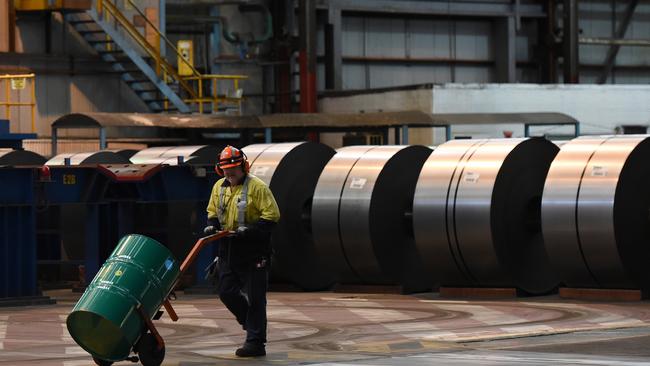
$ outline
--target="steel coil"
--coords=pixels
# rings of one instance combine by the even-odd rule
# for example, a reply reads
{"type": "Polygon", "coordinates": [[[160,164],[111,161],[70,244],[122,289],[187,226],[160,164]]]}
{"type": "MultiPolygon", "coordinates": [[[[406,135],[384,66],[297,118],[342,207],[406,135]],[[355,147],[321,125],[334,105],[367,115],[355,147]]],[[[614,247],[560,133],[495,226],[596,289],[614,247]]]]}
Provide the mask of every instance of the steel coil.
{"type": "Polygon", "coordinates": [[[129,164],[129,160],[117,153],[112,151],[100,151],[96,152],[66,153],[57,155],[46,162],[46,165],[65,165],[65,161],[68,157],[70,160],[70,165],[95,164],[129,164]]]}
{"type": "Polygon", "coordinates": [[[558,150],[557,146],[544,139],[502,139],[498,140],[460,140],[447,142],[436,149],[425,163],[419,178],[415,194],[413,215],[415,236],[418,249],[426,263],[431,282],[450,287],[515,287],[531,294],[545,293],[554,289],[558,282],[546,254],[541,234],[540,205],[544,181],[549,167],[558,150]]]}
{"type": "Polygon", "coordinates": [[[6,150],[0,149],[0,166],[13,166],[36,165],[42,165],[47,161],[44,157],[36,153],[30,151],[22,150],[6,150]]]}
{"type": "Polygon", "coordinates": [[[341,149],[324,169],[315,192],[312,210],[312,225],[319,254],[327,263],[331,271],[337,274],[339,283],[379,284],[400,284],[405,292],[421,291],[431,288],[423,276],[423,266],[417,255],[413,238],[411,217],[413,196],[420,169],[432,150],[423,146],[355,146],[341,149]]]}
{"type": "Polygon", "coordinates": [[[130,161],[135,164],[158,164],[177,165],[180,157],[184,163],[195,165],[215,165],[218,159],[219,151],[215,146],[207,145],[200,145],[196,146],[157,147],[142,150],[131,156],[130,161]]]}
{"type": "Polygon", "coordinates": [[[650,156],[650,138],[646,136],[598,136],[578,138],[564,145],[551,166],[545,186],[542,207],[543,232],[550,259],[558,271],[565,285],[572,287],[613,288],[640,288],[646,290],[650,287],[650,270],[645,261],[650,255],[647,242],[650,238],[648,227],[648,214],[650,207],[650,195],[647,188],[650,181],[650,167],[647,163],[650,156]]]}
{"type": "Polygon", "coordinates": [[[323,168],[335,153],[333,149],[323,144],[308,142],[294,143],[260,144],[246,146],[243,150],[252,166],[250,172],[268,184],[278,204],[282,217],[272,236],[274,252],[273,276],[275,281],[287,281],[307,290],[327,289],[332,283],[332,276],[321,269],[320,262],[314,250],[310,221],[312,200],[316,184],[323,168]]]}

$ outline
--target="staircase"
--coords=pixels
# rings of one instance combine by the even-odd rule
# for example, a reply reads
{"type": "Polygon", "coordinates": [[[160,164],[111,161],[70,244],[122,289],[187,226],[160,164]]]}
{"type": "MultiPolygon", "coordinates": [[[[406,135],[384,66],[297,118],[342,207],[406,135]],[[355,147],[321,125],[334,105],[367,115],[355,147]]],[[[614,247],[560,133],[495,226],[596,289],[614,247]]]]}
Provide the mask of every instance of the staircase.
{"type": "Polygon", "coordinates": [[[155,41],[148,40],[127,18],[125,14],[117,7],[116,0],[92,0],[92,7],[88,11],[67,13],[66,20],[78,33],[122,78],[127,85],[136,93],[152,112],[161,112],[176,111],[182,113],[200,112],[225,113],[232,111],[241,114],[242,91],[239,87],[239,81],[248,78],[242,75],[204,75],[200,73],[182,57],[176,47],[172,44],[131,0],[122,0],[128,3],[135,13],[144,19],[149,29],[154,29],[155,41]],[[176,67],[170,64],[161,53],[161,42],[165,43],[166,48],[172,56],[184,62],[191,74],[182,76],[176,71],[176,67]],[[218,81],[233,82],[233,96],[225,95],[218,95],[218,81]]]}

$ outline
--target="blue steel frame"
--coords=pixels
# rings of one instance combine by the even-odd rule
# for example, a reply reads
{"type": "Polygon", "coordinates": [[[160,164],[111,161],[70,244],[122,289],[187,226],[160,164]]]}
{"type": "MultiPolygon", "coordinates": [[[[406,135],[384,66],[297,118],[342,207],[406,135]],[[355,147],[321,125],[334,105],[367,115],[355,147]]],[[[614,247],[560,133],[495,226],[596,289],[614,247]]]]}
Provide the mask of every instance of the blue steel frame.
{"type": "Polygon", "coordinates": [[[0,298],[40,296],[37,285],[36,272],[36,252],[35,219],[35,200],[33,186],[35,179],[35,169],[16,169],[0,168],[0,180],[1,184],[0,195],[0,298]]]}

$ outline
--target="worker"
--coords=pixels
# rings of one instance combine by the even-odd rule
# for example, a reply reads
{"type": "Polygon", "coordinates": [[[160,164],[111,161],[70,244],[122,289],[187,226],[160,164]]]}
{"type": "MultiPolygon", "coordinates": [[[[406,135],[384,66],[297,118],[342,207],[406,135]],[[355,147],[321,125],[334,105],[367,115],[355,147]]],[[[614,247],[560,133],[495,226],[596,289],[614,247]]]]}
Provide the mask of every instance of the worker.
{"type": "Polygon", "coordinates": [[[266,301],[269,269],[272,251],[270,238],[272,231],[280,217],[279,209],[270,189],[262,180],[249,173],[249,164],[243,151],[231,146],[226,146],[220,154],[216,169],[217,173],[225,177],[214,184],[207,208],[208,225],[203,232],[210,234],[220,231],[228,231],[232,234],[221,241],[218,251],[218,291],[220,299],[246,331],[246,339],[242,347],[237,349],[235,354],[240,357],[251,357],[264,356],[267,330],[266,301]]]}

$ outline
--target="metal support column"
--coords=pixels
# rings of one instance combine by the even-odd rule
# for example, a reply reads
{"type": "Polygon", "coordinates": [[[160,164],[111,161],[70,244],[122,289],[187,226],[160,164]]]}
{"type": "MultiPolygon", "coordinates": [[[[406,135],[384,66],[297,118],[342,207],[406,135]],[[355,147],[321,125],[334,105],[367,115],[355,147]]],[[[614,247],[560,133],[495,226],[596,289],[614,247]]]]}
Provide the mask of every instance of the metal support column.
{"type": "Polygon", "coordinates": [[[9,39],[8,40],[8,52],[16,52],[16,30],[17,26],[16,21],[16,13],[15,8],[14,1],[9,1],[8,4],[9,29],[8,30],[9,34],[8,35],[9,39]]]}
{"type": "MultiPolygon", "coordinates": [[[[631,21],[633,15],[638,4],[639,0],[631,0],[628,4],[622,19],[614,35],[614,39],[623,39],[631,21]]],[[[603,71],[597,80],[598,85],[606,82],[609,75],[614,66],[614,62],[621,46],[617,44],[612,44],[607,53],[603,67],[603,71]]]]}
{"type": "Polygon", "coordinates": [[[327,23],[325,26],[325,46],[326,62],[325,66],[326,70],[326,89],[335,90],[342,90],[342,19],[341,10],[331,6],[328,12],[328,18],[327,23]]]}
{"type": "Polygon", "coordinates": [[[317,30],[316,7],[315,0],[300,0],[299,18],[300,40],[300,50],[299,54],[300,70],[300,111],[303,113],[316,113],[317,91],[316,71],[317,35],[317,30]]]}
{"type": "MultiPolygon", "coordinates": [[[[160,31],[162,35],[166,36],[166,0],[159,0],[159,22],[158,26],[160,31]]],[[[160,55],[164,58],[166,55],[166,44],[165,40],[161,36],[160,43],[160,55]]]]}
{"type": "Polygon", "coordinates": [[[540,58],[541,73],[540,78],[542,83],[557,83],[558,79],[557,69],[558,65],[558,49],[556,41],[556,13],[557,7],[556,0],[547,0],[544,4],[547,17],[538,20],[538,42],[542,47],[542,56],[540,58]]]}
{"type": "Polygon", "coordinates": [[[273,113],[291,113],[293,100],[292,65],[293,41],[292,41],[294,26],[294,3],[290,0],[281,0],[272,2],[273,10],[273,15],[274,37],[277,43],[276,47],[276,55],[274,73],[275,87],[276,93],[273,113]]]}
{"type": "Polygon", "coordinates": [[[409,136],[408,125],[404,125],[401,127],[401,131],[402,145],[408,145],[409,143],[409,136]]]}
{"type": "Polygon", "coordinates": [[[516,82],[516,59],[515,55],[516,51],[516,24],[514,16],[507,16],[509,17],[495,19],[493,24],[494,44],[494,50],[496,66],[496,81],[503,83],[512,83],[516,82]]]}
{"type": "Polygon", "coordinates": [[[272,129],[267,127],[266,129],[265,127],[265,143],[267,143],[268,144],[272,142],[272,129]]]}
{"type": "Polygon", "coordinates": [[[578,12],[578,0],[565,0],[563,6],[563,55],[564,61],[563,65],[564,83],[579,83],[579,41],[578,12]]]}
{"type": "Polygon", "coordinates": [[[104,150],[107,149],[107,144],[106,131],[104,127],[100,127],[99,132],[99,136],[100,150],[104,150]]]}
{"type": "Polygon", "coordinates": [[[57,153],[58,138],[57,134],[58,130],[56,127],[52,127],[51,132],[51,155],[56,157],[57,153]]]}
{"type": "MultiPolygon", "coordinates": [[[[210,72],[213,74],[219,74],[220,68],[218,64],[213,61],[219,56],[220,52],[221,30],[221,25],[218,21],[212,24],[212,31],[210,35],[210,72]]],[[[210,16],[215,17],[219,16],[219,8],[216,6],[210,6],[210,16]]]]}

